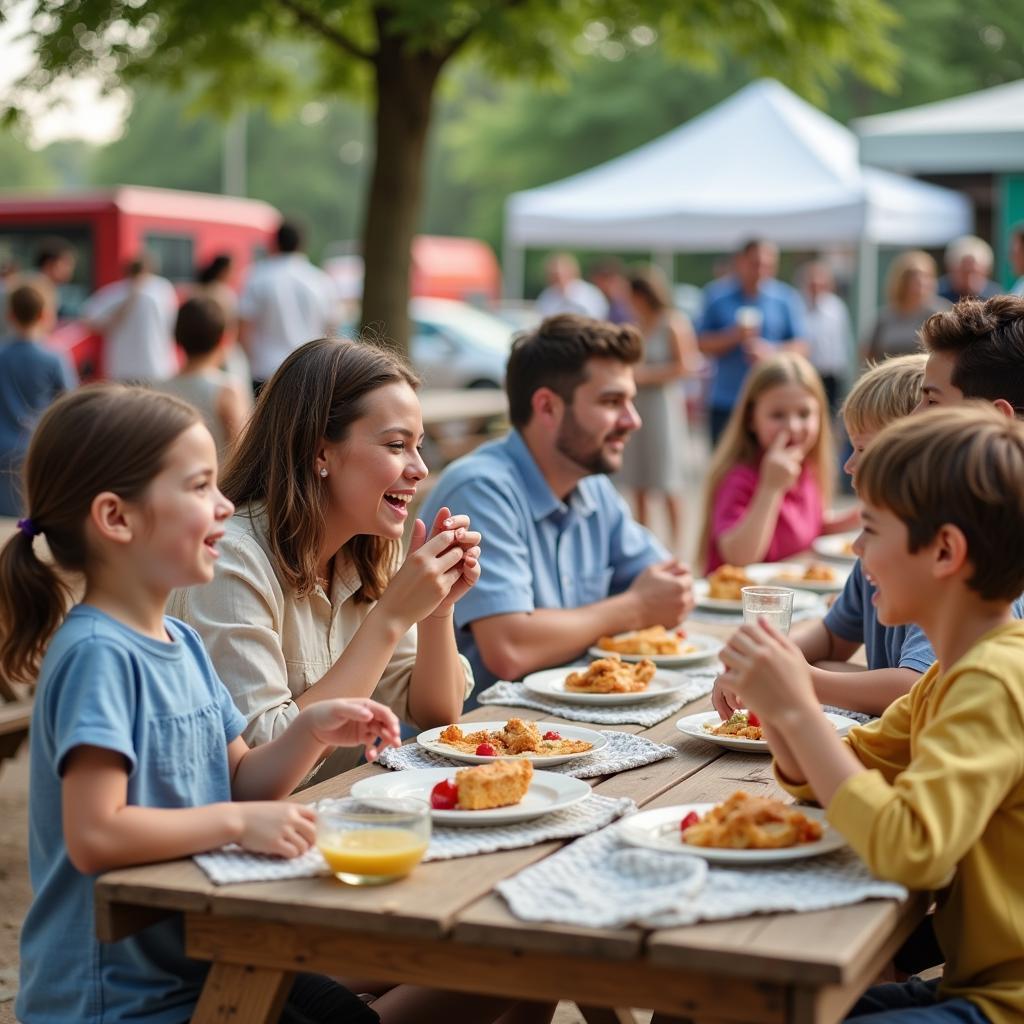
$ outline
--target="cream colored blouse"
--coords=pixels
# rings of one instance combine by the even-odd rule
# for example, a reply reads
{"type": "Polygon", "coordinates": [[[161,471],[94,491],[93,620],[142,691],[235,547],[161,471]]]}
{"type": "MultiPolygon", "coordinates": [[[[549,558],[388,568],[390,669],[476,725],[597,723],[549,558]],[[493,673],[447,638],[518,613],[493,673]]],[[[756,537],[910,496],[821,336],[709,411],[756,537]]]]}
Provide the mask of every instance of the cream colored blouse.
{"type": "MultiPolygon", "coordinates": [[[[374,605],[355,602],[352,596],[361,584],[354,566],[340,553],[336,558],[329,600],[319,585],[311,595],[298,598],[280,581],[268,546],[266,515],[242,509],[227,522],[213,581],[173,593],[168,611],[197,629],[216,669],[248,723],[243,735],[250,745],[259,745],[279,735],[300,713],[294,699],[318,681],[338,659],[374,605]]],[[[371,696],[392,709],[403,721],[410,722],[407,693],[418,646],[415,626],[401,640],[371,696]]],[[[330,757],[331,773],[357,765],[360,750],[340,750],[330,757]]],[[[472,672],[463,658],[467,697],[473,688],[472,672]]]]}

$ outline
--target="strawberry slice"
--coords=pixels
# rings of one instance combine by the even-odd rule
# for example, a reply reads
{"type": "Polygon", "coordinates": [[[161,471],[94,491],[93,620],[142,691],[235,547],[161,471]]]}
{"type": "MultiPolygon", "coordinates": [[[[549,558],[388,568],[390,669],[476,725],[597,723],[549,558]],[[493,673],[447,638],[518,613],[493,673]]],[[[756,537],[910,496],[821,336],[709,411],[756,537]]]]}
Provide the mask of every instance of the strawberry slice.
{"type": "Polygon", "coordinates": [[[485,756],[492,757],[496,755],[496,750],[490,743],[484,742],[476,747],[475,754],[478,756],[485,756]]]}
{"type": "Polygon", "coordinates": [[[457,785],[452,780],[443,780],[434,786],[431,791],[430,800],[432,808],[439,810],[450,810],[456,808],[458,797],[457,785]]]}
{"type": "Polygon", "coordinates": [[[544,740],[554,741],[561,740],[561,735],[557,732],[552,730],[548,730],[543,736],[544,740]]]}
{"type": "Polygon", "coordinates": [[[757,715],[752,711],[747,711],[747,721],[749,726],[754,727],[760,727],[762,723],[757,715]]]}
{"type": "Polygon", "coordinates": [[[680,830],[684,831],[699,822],[699,814],[695,811],[690,811],[682,819],[680,823],[680,830]]]}

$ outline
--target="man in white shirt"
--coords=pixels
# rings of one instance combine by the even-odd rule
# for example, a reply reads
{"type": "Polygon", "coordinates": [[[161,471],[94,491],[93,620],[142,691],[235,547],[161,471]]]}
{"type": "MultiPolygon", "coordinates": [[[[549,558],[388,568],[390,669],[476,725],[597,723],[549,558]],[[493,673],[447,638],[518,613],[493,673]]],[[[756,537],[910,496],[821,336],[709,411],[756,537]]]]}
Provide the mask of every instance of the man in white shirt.
{"type": "Polygon", "coordinates": [[[103,373],[110,379],[145,383],[166,380],[177,371],[177,362],[172,335],[178,303],[173,284],[154,273],[151,259],[144,255],[128,264],[126,278],[103,287],[91,296],[82,307],[81,316],[88,326],[103,335],[103,373]]]}
{"type": "Polygon", "coordinates": [[[601,320],[608,319],[608,300],[597,287],[581,279],[578,261],[569,253],[558,253],[548,259],[545,269],[549,284],[536,299],[536,311],[545,317],[566,313],[575,314],[601,320]]]}
{"type": "Polygon", "coordinates": [[[329,276],[311,263],[303,251],[302,231],[297,225],[286,221],[281,223],[276,235],[276,253],[252,267],[239,302],[239,339],[250,360],[254,392],[258,391],[291,352],[305,343],[329,334],[335,325],[336,289],[329,276]]]}
{"type": "Polygon", "coordinates": [[[806,306],[806,322],[809,358],[821,377],[825,387],[832,416],[837,413],[843,388],[849,375],[853,351],[853,332],[847,307],[835,292],[834,278],[828,265],[821,261],[813,261],[803,265],[798,271],[797,282],[806,306]]]}

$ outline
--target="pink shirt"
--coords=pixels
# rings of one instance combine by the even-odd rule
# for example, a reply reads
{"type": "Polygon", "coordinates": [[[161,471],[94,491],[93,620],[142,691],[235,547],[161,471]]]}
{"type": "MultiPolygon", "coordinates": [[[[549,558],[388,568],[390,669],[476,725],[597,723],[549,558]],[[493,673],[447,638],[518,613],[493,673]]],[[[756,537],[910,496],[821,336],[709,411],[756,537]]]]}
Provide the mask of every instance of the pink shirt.
{"type": "MultiPolygon", "coordinates": [[[[812,468],[805,463],[801,474],[795,485],[785,493],[773,534],[763,561],[770,562],[783,560],[807,549],[813,540],[823,532],[824,514],[821,492],[812,468]]],[[[732,468],[723,479],[716,493],[712,510],[712,523],[707,570],[712,571],[724,562],[718,548],[717,538],[742,520],[753,498],[759,479],[759,467],[741,464],[732,468]]]]}

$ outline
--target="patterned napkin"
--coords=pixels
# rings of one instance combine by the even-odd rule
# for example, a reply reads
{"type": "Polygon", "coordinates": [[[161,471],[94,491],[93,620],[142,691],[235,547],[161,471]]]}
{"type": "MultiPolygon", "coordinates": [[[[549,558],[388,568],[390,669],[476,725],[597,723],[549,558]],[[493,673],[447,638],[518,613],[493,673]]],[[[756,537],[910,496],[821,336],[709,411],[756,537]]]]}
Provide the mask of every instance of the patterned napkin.
{"type": "Polygon", "coordinates": [[[617,827],[587,836],[496,885],[515,916],[528,921],[554,921],[597,928],[622,927],[635,924],[655,928],[683,926],[702,920],[718,920],[760,913],[821,910],[874,898],[904,898],[908,891],[898,884],[876,880],[852,850],[845,848],[824,856],[749,868],[713,865],[695,856],[635,848],[620,840],[617,827]]]}
{"type": "Polygon", "coordinates": [[[500,681],[481,693],[478,698],[480,705],[502,705],[534,708],[567,720],[601,725],[634,724],[650,727],[664,721],[688,703],[711,692],[715,678],[723,670],[719,661],[678,673],[686,677],[687,685],[679,691],[663,699],[632,704],[612,705],[583,704],[546,698],[526,689],[521,683],[500,681]]]}
{"type": "MultiPolygon", "coordinates": [[[[628,798],[608,798],[594,793],[569,808],[524,822],[485,827],[434,827],[424,861],[443,860],[530,846],[551,840],[585,835],[602,828],[623,815],[636,811],[636,804],[628,798]]],[[[233,845],[211,852],[192,857],[214,884],[281,880],[329,875],[330,871],[318,850],[314,847],[299,857],[291,859],[248,853],[233,845]]]]}
{"type": "MultiPolygon", "coordinates": [[[[589,778],[610,775],[652,763],[676,755],[676,749],[668,745],[656,743],[643,737],[614,731],[607,731],[602,733],[609,741],[607,746],[590,755],[552,766],[540,766],[538,770],[554,772],[578,778],[589,778]]],[[[463,766],[454,760],[444,757],[415,744],[407,744],[399,748],[388,748],[381,752],[378,763],[392,770],[463,766]]]]}
{"type": "Polygon", "coordinates": [[[861,724],[865,724],[876,720],[878,716],[830,705],[822,705],[822,710],[828,713],[832,713],[844,716],[853,720],[861,724]]]}

